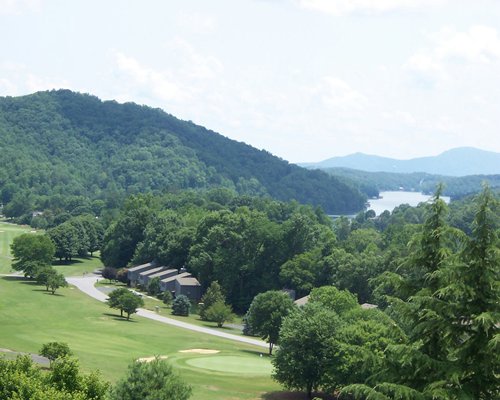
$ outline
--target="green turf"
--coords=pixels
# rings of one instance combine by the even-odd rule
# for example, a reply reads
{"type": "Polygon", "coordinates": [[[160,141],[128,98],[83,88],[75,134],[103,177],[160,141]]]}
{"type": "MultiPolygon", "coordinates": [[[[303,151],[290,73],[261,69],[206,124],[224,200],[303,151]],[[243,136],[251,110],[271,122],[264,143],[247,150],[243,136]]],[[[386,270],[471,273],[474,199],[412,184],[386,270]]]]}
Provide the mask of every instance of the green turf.
{"type": "Polygon", "coordinates": [[[199,368],[216,371],[234,374],[257,375],[262,375],[269,376],[272,372],[272,366],[268,357],[255,357],[251,358],[238,356],[228,356],[206,355],[187,360],[186,364],[199,368]]]}
{"type": "Polygon", "coordinates": [[[80,276],[86,273],[91,273],[95,270],[104,267],[99,257],[99,252],[96,253],[95,252],[92,258],[91,256],[85,257],[79,257],[75,258],[70,262],[63,262],[55,261],[53,264],[54,268],[66,276],[80,276]]]}
{"type": "MultiPolygon", "coordinates": [[[[6,274],[14,272],[11,267],[12,257],[10,251],[10,245],[15,237],[24,233],[39,232],[28,226],[18,225],[7,222],[3,220],[0,220],[0,274],[6,274]]],[[[70,276],[83,275],[84,272],[88,273],[103,267],[103,265],[99,258],[99,254],[98,252],[92,257],[75,258],[73,261],[67,263],[56,261],[54,263],[54,268],[66,276],[70,276]]]]}
{"type": "MultiPolygon", "coordinates": [[[[218,330],[237,335],[243,335],[242,329],[239,329],[227,326],[223,326],[222,328],[218,328],[215,322],[201,320],[198,314],[191,312],[188,317],[172,315],[171,310],[172,312],[171,306],[166,306],[162,301],[147,295],[147,292],[136,290],[144,294],[143,300],[144,304],[143,308],[153,311],[158,311],[160,315],[166,316],[170,318],[200,326],[218,330]]],[[[109,289],[127,286],[125,284],[118,282],[110,282],[106,279],[102,279],[95,285],[98,287],[104,287],[109,289]]],[[[237,316],[233,322],[233,323],[242,325],[242,317],[237,316]]]]}
{"type": "Polygon", "coordinates": [[[255,375],[241,370],[237,374],[233,363],[252,366],[266,361],[266,368],[270,368],[267,356],[261,359],[260,355],[265,349],[259,348],[185,330],[135,316],[128,322],[120,318],[104,304],[92,299],[73,288],[59,289],[54,296],[46,293],[42,287],[20,278],[4,277],[0,279],[0,347],[25,352],[37,352],[43,343],[51,341],[65,341],[72,348],[85,370],[100,369],[105,378],[114,381],[124,375],[128,363],[137,358],[158,355],[167,355],[170,361],[183,378],[194,387],[193,400],[258,399],[265,393],[279,390],[278,385],[270,379],[269,374],[255,375]],[[197,364],[210,357],[191,353],[179,353],[179,350],[200,348],[221,350],[211,368],[197,364]],[[231,363],[230,372],[214,365],[224,365],[224,356],[231,363]]]}
{"type": "Polygon", "coordinates": [[[28,233],[34,230],[28,226],[22,226],[9,223],[5,221],[0,221],[0,274],[6,274],[11,272],[11,261],[12,259],[10,251],[10,245],[15,237],[23,233],[28,233]]]}

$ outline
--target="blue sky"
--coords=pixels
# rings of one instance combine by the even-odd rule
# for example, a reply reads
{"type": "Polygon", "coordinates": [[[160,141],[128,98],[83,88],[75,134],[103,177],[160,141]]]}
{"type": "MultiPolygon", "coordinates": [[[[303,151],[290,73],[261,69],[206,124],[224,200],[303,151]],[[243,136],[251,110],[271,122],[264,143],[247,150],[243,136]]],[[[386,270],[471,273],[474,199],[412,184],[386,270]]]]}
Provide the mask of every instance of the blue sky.
{"type": "Polygon", "coordinates": [[[55,88],[66,88],[124,102],[131,101],[160,108],[182,119],[191,120],[231,138],[264,149],[293,162],[317,161],[358,151],[403,159],[436,154],[453,147],[472,146],[500,152],[500,0],[176,0],[160,1],[0,0],[0,96],[14,96],[55,88]]]}

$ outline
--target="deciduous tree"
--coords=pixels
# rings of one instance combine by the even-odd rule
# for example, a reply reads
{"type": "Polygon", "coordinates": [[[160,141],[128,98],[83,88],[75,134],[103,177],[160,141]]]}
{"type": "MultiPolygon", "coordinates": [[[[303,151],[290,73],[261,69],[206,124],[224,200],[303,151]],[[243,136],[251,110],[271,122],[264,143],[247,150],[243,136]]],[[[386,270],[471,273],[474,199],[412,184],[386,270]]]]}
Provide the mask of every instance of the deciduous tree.
{"type": "Polygon", "coordinates": [[[39,352],[40,355],[45,357],[49,359],[51,363],[58,358],[72,355],[72,352],[69,347],[67,343],[59,342],[50,342],[43,345],[39,352]]]}
{"type": "Polygon", "coordinates": [[[257,295],[252,302],[248,312],[247,320],[251,327],[253,332],[269,343],[269,354],[272,355],[273,346],[279,342],[279,334],[283,318],[287,316],[294,306],[293,302],[287,293],[279,291],[268,291],[257,295]]]}
{"type": "Polygon", "coordinates": [[[12,265],[13,268],[18,271],[24,271],[25,276],[34,276],[37,268],[45,266],[50,266],[54,257],[55,249],[54,245],[48,236],[28,233],[15,237],[11,245],[11,251],[14,258],[12,265]]]}

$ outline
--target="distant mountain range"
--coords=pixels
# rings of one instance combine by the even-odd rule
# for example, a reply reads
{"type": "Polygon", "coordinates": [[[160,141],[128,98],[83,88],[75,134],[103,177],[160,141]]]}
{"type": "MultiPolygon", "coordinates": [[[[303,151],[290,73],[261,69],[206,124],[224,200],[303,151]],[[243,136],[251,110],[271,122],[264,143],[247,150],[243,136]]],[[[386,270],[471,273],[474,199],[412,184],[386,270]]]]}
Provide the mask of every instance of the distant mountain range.
{"type": "Polygon", "coordinates": [[[406,160],[401,160],[360,153],[356,153],[341,157],[335,157],[316,163],[302,163],[298,165],[311,169],[326,169],[334,167],[340,167],[372,172],[381,172],[404,173],[422,172],[431,174],[453,176],[482,175],[489,175],[500,174],[500,153],[482,150],[470,147],[453,148],[436,156],[423,157],[406,160]]]}

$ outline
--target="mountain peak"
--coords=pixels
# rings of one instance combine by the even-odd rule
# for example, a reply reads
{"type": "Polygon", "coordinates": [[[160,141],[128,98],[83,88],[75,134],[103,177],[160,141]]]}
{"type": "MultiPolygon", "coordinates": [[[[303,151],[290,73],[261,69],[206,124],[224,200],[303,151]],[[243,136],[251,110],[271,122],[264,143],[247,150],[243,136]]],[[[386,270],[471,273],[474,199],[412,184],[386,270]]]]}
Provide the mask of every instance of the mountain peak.
{"type": "Polygon", "coordinates": [[[303,164],[309,168],[316,168],[320,169],[336,167],[342,167],[356,169],[371,172],[394,172],[401,173],[424,172],[432,174],[454,176],[500,174],[500,153],[478,149],[473,147],[460,147],[447,150],[436,156],[422,157],[404,160],[384,157],[357,152],[343,157],[335,157],[316,163],[303,164]]]}

